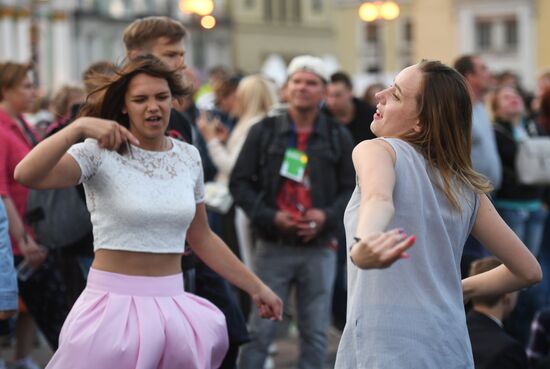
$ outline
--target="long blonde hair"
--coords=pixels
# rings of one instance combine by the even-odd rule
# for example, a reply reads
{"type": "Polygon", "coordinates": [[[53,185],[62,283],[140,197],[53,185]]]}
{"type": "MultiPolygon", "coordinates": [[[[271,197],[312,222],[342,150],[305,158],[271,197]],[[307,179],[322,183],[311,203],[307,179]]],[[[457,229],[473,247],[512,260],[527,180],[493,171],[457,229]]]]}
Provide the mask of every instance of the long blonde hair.
{"type": "Polygon", "coordinates": [[[470,156],[472,143],[471,133],[472,129],[472,106],[471,99],[465,79],[455,70],[437,61],[428,61],[424,60],[417,65],[423,76],[423,82],[417,97],[418,118],[422,129],[419,133],[407,136],[405,140],[418,147],[421,152],[432,168],[438,169],[442,183],[438,184],[453,207],[457,210],[461,210],[457,197],[460,193],[460,187],[456,184],[462,184],[478,193],[487,193],[493,190],[488,180],[473,169],[470,156]]]}
{"type": "Polygon", "coordinates": [[[239,117],[239,121],[243,121],[254,117],[267,115],[275,103],[275,94],[273,90],[265,79],[258,75],[251,75],[242,79],[239,84],[236,91],[236,100],[233,114],[239,117]]]}

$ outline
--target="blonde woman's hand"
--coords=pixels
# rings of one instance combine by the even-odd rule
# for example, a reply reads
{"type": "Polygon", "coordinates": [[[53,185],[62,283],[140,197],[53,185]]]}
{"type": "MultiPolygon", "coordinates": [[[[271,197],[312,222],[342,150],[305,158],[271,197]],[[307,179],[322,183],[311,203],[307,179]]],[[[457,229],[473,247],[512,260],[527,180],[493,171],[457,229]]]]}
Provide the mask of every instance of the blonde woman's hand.
{"type": "Polygon", "coordinates": [[[216,124],[216,138],[221,142],[225,144],[229,136],[229,130],[222,122],[218,120],[216,124]]]}
{"type": "Polygon", "coordinates": [[[252,300],[257,307],[259,312],[260,317],[268,319],[275,321],[278,320],[282,320],[283,308],[283,304],[281,299],[268,287],[264,284],[263,284],[258,292],[251,295],[252,300]]]}
{"type": "Polygon", "coordinates": [[[110,150],[118,150],[121,145],[129,142],[139,146],[139,140],[126,128],[115,121],[98,118],[86,117],[78,118],[73,124],[80,130],[81,137],[96,139],[100,147],[110,150]]]}
{"type": "Polygon", "coordinates": [[[217,127],[222,124],[220,120],[216,117],[210,120],[207,112],[201,109],[199,117],[197,121],[197,127],[206,142],[207,142],[217,137],[217,127]]]}
{"type": "Polygon", "coordinates": [[[408,237],[402,229],[394,229],[389,231],[374,233],[359,240],[352,246],[350,253],[350,257],[353,263],[358,267],[362,269],[381,269],[389,267],[396,261],[400,259],[410,257],[405,251],[412,246],[416,239],[414,235],[408,237]]]}

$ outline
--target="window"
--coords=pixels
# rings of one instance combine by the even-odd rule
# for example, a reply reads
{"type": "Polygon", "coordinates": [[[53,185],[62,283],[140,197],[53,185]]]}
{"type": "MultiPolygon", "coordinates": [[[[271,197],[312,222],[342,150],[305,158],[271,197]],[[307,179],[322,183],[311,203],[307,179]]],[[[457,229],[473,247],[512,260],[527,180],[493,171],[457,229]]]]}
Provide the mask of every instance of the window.
{"type": "Polygon", "coordinates": [[[311,0],[312,2],[312,10],[317,13],[322,12],[323,6],[323,0],[311,0]]]}
{"type": "Polygon", "coordinates": [[[510,48],[508,49],[513,49],[517,48],[518,42],[518,30],[517,23],[516,19],[507,19],[509,20],[505,20],[504,24],[505,36],[505,47],[510,48]]]}
{"type": "Polygon", "coordinates": [[[267,21],[272,21],[273,19],[273,0],[264,0],[264,19],[267,21]]]}
{"type": "Polygon", "coordinates": [[[375,44],[379,42],[379,28],[377,23],[373,22],[369,22],[364,26],[366,27],[365,32],[366,30],[366,35],[365,33],[367,43],[371,43],[375,44]]]}
{"type": "Polygon", "coordinates": [[[410,19],[407,19],[404,24],[403,33],[403,38],[406,44],[408,44],[412,43],[413,37],[413,32],[412,23],[410,19]]]}
{"type": "Polygon", "coordinates": [[[301,13],[302,1],[300,0],[291,0],[292,7],[292,11],[291,18],[292,16],[292,21],[298,23],[301,21],[301,13]]]}
{"type": "Polygon", "coordinates": [[[478,20],[475,27],[476,33],[476,45],[479,50],[486,50],[491,49],[492,29],[492,22],[485,20],[478,20]]]}
{"type": "Polygon", "coordinates": [[[287,17],[287,2],[284,0],[279,0],[278,3],[279,7],[278,12],[278,18],[281,22],[285,22],[287,17]]]}

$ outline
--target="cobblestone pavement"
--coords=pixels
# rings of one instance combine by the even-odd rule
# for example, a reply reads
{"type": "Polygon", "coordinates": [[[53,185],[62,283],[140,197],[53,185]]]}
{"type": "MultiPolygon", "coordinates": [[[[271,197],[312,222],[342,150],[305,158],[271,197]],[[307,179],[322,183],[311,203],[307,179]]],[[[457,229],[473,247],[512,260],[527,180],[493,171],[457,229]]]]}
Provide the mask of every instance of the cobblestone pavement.
{"type": "MultiPolygon", "coordinates": [[[[277,352],[273,357],[274,364],[273,369],[285,369],[296,368],[299,349],[299,340],[296,333],[291,333],[278,339],[276,342],[277,348],[277,352]]],[[[332,327],[331,327],[328,334],[328,342],[327,359],[323,369],[333,369],[335,361],[336,353],[341,334],[339,331],[332,327]]]]}

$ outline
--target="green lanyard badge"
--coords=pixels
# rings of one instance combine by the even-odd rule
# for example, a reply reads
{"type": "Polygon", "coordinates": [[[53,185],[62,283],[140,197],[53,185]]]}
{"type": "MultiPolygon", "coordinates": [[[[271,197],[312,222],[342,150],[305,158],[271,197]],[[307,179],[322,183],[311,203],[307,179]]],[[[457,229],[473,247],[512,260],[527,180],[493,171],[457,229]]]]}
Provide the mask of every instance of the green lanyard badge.
{"type": "Polygon", "coordinates": [[[284,157],[280,171],[280,175],[286,178],[293,180],[297,182],[302,183],[304,179],[305,171],[308,161],[308,156],[303,152],[295,148],[287,148],[284,157]]]}

